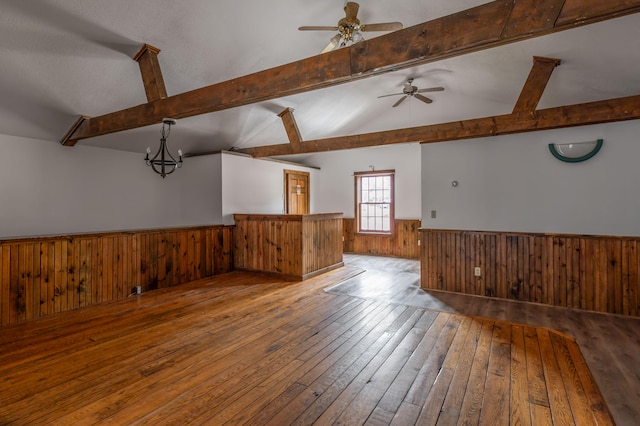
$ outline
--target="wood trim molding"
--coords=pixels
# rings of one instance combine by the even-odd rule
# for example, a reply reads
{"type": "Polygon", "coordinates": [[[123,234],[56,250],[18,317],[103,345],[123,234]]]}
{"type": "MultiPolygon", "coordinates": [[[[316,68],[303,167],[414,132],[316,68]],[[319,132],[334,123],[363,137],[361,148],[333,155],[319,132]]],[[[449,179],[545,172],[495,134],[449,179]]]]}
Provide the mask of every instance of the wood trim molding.
{"type": "Polygon", "coordinates": [[[85,120],[68,136],[67,140],[74,141],[146,126],[160,122],[165,115],[180,119],[318,89],[398,69],[419,65],[552,33],[640,11],[640,0],[568,0],[564,2],[557,0],[523,0],[518,2],[508,1],[494,1],[444,17],[368,40],[349,47],[198,89],[85,120]],[[530,13],[536,19],[528,19],[530,13]]]}
{"type": "Polygon", "coordinates": [[[273,221],[296,222],[304,222],[324,220],[342,219],[344,213],[319,213],[315,214],[300,215],[290,214],[234,214],[234,222],[243,221],[273,221]]]}

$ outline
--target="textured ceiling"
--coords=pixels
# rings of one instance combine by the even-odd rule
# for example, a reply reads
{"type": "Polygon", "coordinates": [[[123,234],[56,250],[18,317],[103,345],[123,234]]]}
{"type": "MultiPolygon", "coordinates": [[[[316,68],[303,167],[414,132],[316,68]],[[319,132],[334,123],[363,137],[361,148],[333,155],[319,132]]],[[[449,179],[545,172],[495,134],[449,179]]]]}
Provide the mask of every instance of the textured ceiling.
{"type": "MultiPolygon", "coordinates": [[[[98,1],[74,0],[0,0],[0,133],[58,142],[79,115],[96,116],[147,102],[137,62],[131,58],[145,42],[160,49],[159,59],[169,96],[319,54],[334,33],[328,32],[298,32],[300,25],[335,25],[343,15],[344,1],[258,0],[213,1],[209,0],[120,0],[98,1]]],[[[174,150],[181,146],[187,154],[288,142],[279,114],[286,107],[293,108],[303,139],[313,139],[386,130],[508,113],[512,110],[536,55],[562,59],[562,64],[554,72],[538,107],[543,108],[640,94],[640,13],[575,29],[320,90],[180,120],[169,138],[174,150]],[[411,76],[418,87],[443,86],[446,91],[428,94],[435,101],[429,105],[410,98],[396,108],[390,108],[398,98],[376,98],[380,95],[402,91],[402,83],[411,76]]],[[[485,3],[481,1],[419,0],[361,0],[358,18],[364,23],[399,21],[407,27],[485,3]]],[[[161,124],[81,141],[80,145],[98,146],[143,153],[147,145],[157,146],[161,124]]],[[[381,33],[366,33],[367,39],[381,33]]]]}

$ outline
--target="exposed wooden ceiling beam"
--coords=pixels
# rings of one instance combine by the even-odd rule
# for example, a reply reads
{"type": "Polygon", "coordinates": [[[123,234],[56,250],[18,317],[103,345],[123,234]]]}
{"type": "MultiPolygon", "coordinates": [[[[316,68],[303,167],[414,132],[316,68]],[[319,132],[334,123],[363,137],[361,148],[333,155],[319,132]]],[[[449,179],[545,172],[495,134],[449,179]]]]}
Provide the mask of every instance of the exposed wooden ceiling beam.
{"type": "Polygon", "coordinates": [[[534,112],[545,89],[555,67],[559,65],[561,61],[557,59],[534,56],[533,61],[533,65],[528,77],[517,101],[513,111],[514,113],[521,112],[534,112]]]}
{"type": "Polygon", "coordinates": [[[85,120],[61,142],[65,145],[73,145],[79,140],[159,123],[163,117],[184,118],[317,89],[389,71],[418,65],[572,28],[582,25],[640,11],[640,0],[498,0],[486,4],[359,43],[353,46],[242,77],[85,120]]]}
{"type": "Polygon", "coordinates": [[[291,146],[294,151],[298,149],[302,141],[301,135],[293,114],[293,109],[287,108],[277,115],[281,117],[291,146]]]}
{"type": "Polygon", "coordinates": [[[348,136],[304,141],[294,153],[290,144],[279,144],[245,149],[241,151],[256,157],[276,156],[298,153],[308,153],[357,148],[413,142],[428,143],[495,136],[603,123],[636,119],[640,119],[640,95],[602,101],[538,110],[533,115],[529,112],[520,112],[503,115],[395,130],[348,136]]]}
{"type": "Polygon", "coordinates": [[[158,54],[161,50],[147,44],[144,44],[138,53],[132,58],[139,63],[139,65],[148,102],[150,102],[167,97],[167,93],[164,81],[158,59],[158,54]]]}

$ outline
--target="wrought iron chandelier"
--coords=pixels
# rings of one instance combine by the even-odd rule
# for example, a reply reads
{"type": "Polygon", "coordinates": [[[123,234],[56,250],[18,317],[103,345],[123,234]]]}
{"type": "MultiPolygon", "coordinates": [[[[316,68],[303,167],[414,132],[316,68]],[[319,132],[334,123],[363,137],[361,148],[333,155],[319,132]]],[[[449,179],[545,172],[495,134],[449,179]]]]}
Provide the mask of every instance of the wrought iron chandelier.
{"type": "Polygon", "coordinates": [[[171,126],[176,124],[177,120],[170,118],[165,118],[162,120],[163,124],[161,134],[160,145],[158,150],[154,156],[150,158],[151,151],[150,147],[147,147],[145,161],[147,165],[152,167],[153,170],[164,178],[167,175],[173,173],[176,169],[181,167],[183,162],[183,156],[181,148],[177,151],[179,160],[177,160],[172,156],[168,148],[167,141],[171,130],[171,126]]]}

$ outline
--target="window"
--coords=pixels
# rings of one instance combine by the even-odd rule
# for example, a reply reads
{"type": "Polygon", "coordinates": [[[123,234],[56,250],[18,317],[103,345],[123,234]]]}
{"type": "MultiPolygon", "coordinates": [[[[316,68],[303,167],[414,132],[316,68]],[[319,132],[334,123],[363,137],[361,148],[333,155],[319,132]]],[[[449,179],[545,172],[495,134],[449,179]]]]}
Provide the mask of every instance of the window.
{"type": "Polygon", "coordinates": [[[394,170],[386,170],[384,171],[360,172],[353,173],[355,177],[356,211],[356,216],[358,232],[365,233],[380,233],[391,234],[393,228],[394,208],[394,170]]]}

